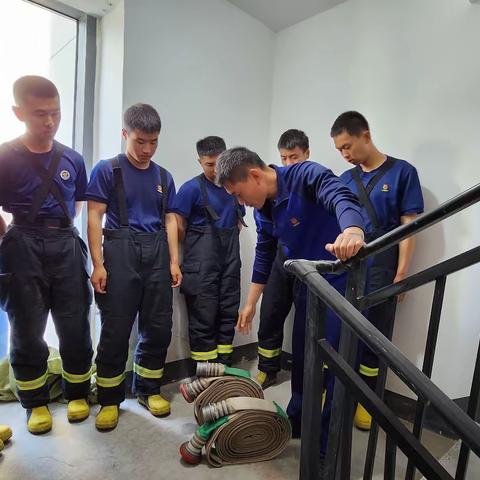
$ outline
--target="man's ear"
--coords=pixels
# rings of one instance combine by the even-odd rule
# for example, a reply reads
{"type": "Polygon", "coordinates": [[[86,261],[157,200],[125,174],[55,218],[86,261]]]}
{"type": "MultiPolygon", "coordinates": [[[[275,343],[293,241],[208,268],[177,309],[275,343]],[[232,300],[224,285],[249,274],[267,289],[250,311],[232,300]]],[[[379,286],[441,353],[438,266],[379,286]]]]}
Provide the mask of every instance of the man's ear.
{"type": "Polygon", "coordinates": [[[372,141],[370,131],[366,130],[368,131],[363,132],[363,134],[362,134],[364,137],[366,143],[371,143],[372,141]]]}
{"type": "Polygon", "coordinates": [[[261,179],[262,175],[262,173],[260,169],[256,168],[251,168],[249,171],[249,173],[256,182],[257,182],[261,179]]]}
{"type": "Polygon", "coordinates": [[[23,111],[21,108],[21,107],[16,106],[12,106],[12,110],[16,117],[19,121],[24,122],[24,116],[23,111]]]}
{"type": "Polygon", "coordinates": [[[307,161],[310,157],[310,151],[308,148],[305,153],[305,154],[307,161]]]}
{"type": "Polygon", "coordinates": [[[124,128],[122,128],[122,133],[121,131],[122,136],[125,141],[127,140],[128,133],[126,129],[124,128]]]}

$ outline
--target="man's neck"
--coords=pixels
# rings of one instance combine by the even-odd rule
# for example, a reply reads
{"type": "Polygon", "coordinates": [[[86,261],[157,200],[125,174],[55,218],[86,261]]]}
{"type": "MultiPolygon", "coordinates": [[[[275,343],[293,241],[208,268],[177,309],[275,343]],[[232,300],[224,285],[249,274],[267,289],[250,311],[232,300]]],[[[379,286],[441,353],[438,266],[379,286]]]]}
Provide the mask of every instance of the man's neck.
{"type": "Polygon", "coordinates": [[[387,156],[375,148],[371,155],[360,165],[361,169],[365,172],[369,172],[374,170],[381,166],[386,160],[387,156]]]}
{"type": "Polygon", "coordinates": [[[138,162],[127,152],[125,152],[125,154],[129,162],[130,163],[136,168],[141,170],[145,170],[149,168],[151,161],[150,159],[148,162],[143,163],[138,162]]]}
{"type": "Polygon", "coordinates": [[[51,151],[53,147],[53,140],[42,140],[36,139],[31,136],[27,132],[19,138],[21,142],[30,152],[35,153],[46,153],[51,151]]]}
{"type": "Polygon", "coordinates": [[[265,179],[267,186],[267,198],[271,200],[275,199],[277,197],[278,191],[277,173],[276,170],[271,167],[266,167],[268,168],[266,172],[265,173],[265,179]]]}
{"type": "Polygon", "coordinates": [[[211,177],[207,176],[205,173],[203,174],[206,179],[213,184],[215,184],[215,177],[211,177]]]}

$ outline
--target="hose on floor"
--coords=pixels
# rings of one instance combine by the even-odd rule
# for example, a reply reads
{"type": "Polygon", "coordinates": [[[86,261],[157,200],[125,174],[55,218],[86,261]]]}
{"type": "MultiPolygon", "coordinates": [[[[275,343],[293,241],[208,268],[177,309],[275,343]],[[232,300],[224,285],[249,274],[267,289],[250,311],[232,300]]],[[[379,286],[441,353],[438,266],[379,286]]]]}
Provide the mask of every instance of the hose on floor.
{"type": "Polygon", "coordinates": [[[188,401],[194,400],[195,416],[200,426],[191,440],[182,444],[180,448],[180,454],[184,461],[190,464],[200,464],[203,449],[205,449],[205,457],[210,465],[217,467],[233,464],[251,463],[273,459],[283,451],[291,438],[291,427],[287,415],[276,403],[263,398],[263,391],[259,385],[245,375],[238,376],[232,373],[222,372],[222,367],[202,366],[203,371],[218,376],[212,377],[202,377],[195,381],[181,386],[182,393],[188,401]]]}

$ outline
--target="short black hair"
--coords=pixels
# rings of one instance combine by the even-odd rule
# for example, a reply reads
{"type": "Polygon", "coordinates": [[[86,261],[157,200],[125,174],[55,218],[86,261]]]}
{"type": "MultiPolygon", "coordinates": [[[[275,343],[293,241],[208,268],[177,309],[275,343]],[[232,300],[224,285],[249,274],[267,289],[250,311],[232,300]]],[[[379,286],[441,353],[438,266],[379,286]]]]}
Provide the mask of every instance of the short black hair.
{"type": "Polygon", "coordinates": [[[238,182],[246,179],[248,175],[248,169],[252,167],[257,168],[266,169],[267,165],[261,159],[256,152],[254,152],[244,147],[235,147],[225,151],[218,158],[216,166],[216,184],[223,185],[227,182],[238,182]]]}
{"type": "Polygon", "coordinates": [[[331,128],[330,134],[332,138],[339,135],[345,131],[350,135],[355,136],[360,136],[364,132],[370,130],[368,122],[364,116],[360,113],[356,111],[347,111],[338,116],[331,128]]]}
{"type": "Polygon", "coordinates": [[[55,98],[60,96],[57,89],[53,82],[44,77],[33,75],[19,77],[13,84],[13,94],[15,102],[18,105],[24,101],[28,95],[38,98],[55,98]]]}
{"type": "Polygon", "coordinates": [[[291,150],[298,147],[305,153],[309,148],[309,139],[307,135],[303,131],[296,129],[289,129],[283,133],[280,137],[278,141],[277,148],[291,150]]]}
{"type": "Polygon", "coordinates": [[[215,156],[220,154],[226,150],[226,144],[222,137],[216,136],[209,136],[199,140],[196,144],[196,149],[199,156],[215,156]]]}
{"type": "Polygon", "coordinates": [[[161,120],[159,115],[155,108],[148,104],[138,103],[129,107],[124,114],[124,125],[127,131],[131,131],[136,129],[144,133],[159,133],[161,129],[161,120]]]}

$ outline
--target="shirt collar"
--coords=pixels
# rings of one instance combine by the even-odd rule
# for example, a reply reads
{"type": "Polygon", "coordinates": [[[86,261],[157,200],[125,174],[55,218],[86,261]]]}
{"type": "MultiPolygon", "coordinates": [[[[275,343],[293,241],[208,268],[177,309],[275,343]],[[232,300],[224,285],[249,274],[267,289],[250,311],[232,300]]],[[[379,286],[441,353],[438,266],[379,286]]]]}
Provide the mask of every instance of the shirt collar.
{"type": "Polygon", "coordinates": [[[273,206],[275,207],[289,199],[289,193],[286,187],[285,182],[284,176],[285,168],[272,164],[268,166],[273,168],[276,172],[277,184],[277,193],[276,197],[272,201],[273,206]]]}

